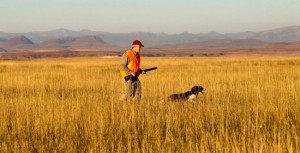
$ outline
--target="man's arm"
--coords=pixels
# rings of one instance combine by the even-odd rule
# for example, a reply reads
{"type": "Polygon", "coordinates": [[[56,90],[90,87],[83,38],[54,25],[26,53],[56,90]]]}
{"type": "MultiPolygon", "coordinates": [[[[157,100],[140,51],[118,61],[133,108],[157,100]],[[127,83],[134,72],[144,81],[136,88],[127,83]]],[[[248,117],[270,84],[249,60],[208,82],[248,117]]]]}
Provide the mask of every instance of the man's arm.
{"type": "Polygon", "coordinates": [[[129,61],[129,59],[127,55],[125,54],[124,53],[122,57],[119,65],[120,69],[127,73],[131,72],[130,71],[127,66],[127,65],[129,61]]]}

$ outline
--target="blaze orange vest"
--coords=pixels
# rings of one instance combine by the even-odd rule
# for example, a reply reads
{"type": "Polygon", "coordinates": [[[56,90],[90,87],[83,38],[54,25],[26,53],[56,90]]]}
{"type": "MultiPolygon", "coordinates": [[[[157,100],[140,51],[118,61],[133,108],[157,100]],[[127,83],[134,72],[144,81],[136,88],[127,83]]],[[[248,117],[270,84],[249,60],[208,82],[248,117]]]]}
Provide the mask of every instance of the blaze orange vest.
{"type": "MultiPolygon", "coordinates": [[[[130,71],[134,72],[138,72],[138,71],[140,68],[140,55],[138,55],[138,57],[135,56],[133,52],[134,51],[128,50],[123,54],[126,54],[129,58],[130,61],[128,62],[127,66],[130,71]]],[[[120,70],[120,71],[121,75],[124,77],[130,75],[125,72],[126,71],[120,70]]]]}

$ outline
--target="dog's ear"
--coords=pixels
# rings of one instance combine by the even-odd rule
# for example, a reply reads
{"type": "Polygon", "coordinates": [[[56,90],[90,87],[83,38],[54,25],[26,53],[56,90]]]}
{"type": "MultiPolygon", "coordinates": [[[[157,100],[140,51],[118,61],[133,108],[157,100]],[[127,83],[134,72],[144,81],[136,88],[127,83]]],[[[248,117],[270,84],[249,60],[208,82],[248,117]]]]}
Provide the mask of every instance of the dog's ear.
{"type": "Polygon", "coordinates": [[[198,91],[200,92],[204,90],[205,89],[201,86],[198,86],[198,91]]]}

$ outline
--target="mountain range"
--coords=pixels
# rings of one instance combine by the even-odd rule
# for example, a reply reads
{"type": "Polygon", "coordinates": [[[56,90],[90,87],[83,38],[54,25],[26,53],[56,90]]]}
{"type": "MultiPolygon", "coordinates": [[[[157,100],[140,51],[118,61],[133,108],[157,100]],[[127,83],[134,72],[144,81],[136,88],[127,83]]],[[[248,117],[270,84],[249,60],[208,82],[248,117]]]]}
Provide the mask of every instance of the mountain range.
{"type": "Polygon", "coordinates": [[[249,32],[229,33],[223,34],[212,31],[213,32],[194,34],[186,32],[178,34],[154,33],[146,32],[124,33],[116,33],[100,32],[89,30],[76,31],[65,29],[57,29],[52,31],[20,33],[10,33],[0,32],[0,47],[4,51],[24,50],[45,49],[89,49],[112,50],[128,48],[133,40],[137,39],[142,41],[146,48],[150,49],[165,48],[172,48],[176,49],[181,48],[195,49],[200,48],[247,48],[270,47],[299,47],[300,37],[300,26],[291,26],[257,32],[247,31],[249,32]]]}

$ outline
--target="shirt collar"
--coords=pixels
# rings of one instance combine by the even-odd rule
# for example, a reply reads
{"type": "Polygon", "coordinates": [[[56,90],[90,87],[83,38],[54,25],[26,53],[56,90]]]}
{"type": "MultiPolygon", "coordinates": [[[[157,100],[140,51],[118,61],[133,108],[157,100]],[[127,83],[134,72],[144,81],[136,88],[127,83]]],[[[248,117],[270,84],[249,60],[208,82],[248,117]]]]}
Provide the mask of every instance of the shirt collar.
{"type": "Polygon", "coordinates": [[[135,56],[139,55],[139,53],[131,49],[132,53],[133,52],[135,56]]]}

